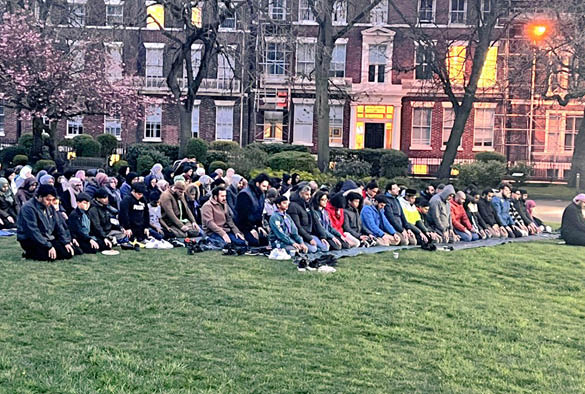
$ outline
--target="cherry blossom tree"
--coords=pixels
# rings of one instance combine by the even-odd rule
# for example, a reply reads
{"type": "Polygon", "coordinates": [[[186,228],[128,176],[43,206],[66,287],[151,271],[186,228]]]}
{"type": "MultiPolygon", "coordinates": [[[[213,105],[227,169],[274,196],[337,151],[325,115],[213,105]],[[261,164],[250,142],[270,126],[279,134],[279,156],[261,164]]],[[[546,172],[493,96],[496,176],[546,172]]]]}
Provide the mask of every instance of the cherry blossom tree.
{"type": "Polygon", "coordinates": [[[111,78],[108,72],[108,57],[101,43],[88,41],[78,42],[73,46],[69,46],[58,31],[43,24],[26,11],[20,11],[12,14],[5,14],[0,29],[0,97],[6,107],[14,108],[20,116],[32,120],[33,144],[31,155],[33,160],[41,158],[43,144],[42,135],[45,131],[50,135],[49,154],[55,159],[55,134],[57,121],[82,115],[97,115],[124,116],[126,122],[134,122],[143,116],[146,98],[138,94],[139,79],[132,77],[111,78]],[[49,119],[51,126],[47,131],[44,119],[49,119]]]}

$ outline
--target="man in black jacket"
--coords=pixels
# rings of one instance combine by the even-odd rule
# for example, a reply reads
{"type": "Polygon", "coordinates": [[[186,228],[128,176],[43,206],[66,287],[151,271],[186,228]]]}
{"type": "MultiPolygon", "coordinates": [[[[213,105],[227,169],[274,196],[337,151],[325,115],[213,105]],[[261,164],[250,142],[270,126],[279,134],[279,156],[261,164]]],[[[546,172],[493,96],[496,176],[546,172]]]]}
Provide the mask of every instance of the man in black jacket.
{"type": "Polygon", "coordinates": [[[346,196],[347,205],[344,212],[343,232],[351,235],[362,242],[375,242],[375,238],[372,233],[365,228],[362,224],[361,217],[361,207],[363,200],[361,194],[351,191],[346,196]]]}
{"type": "Polygon", "coordinates": [[[123,199],[120,205],[119,220],[124,232],[128,239],[140,241],[144,240],[149,234],[148,230],[149,224],[149,210],[144,195],[146,193],[147,189],[145,184],[141,182],[132,183],[130,194],[123,199]]]}
{"type": "Polygon", "coordinates": [[[585,208],[585,194],[578,194],[573,200],[565,209],[562,216],[561,231],[561,238],[569,245],[576,245],[585,246],[585,219],[583,215],[583,211],[585,208]]]}
{"type": "Polygon", "coordinates": [[[244,235],[246,240],[250,246],[263,246],[268,245],[268,231],[263,228],[263,214],[265,202],[265,194],[268,189],[270,180],[267,174],[261,173],[255,178],[237,195],[234,216],[234,221],[236,225],[244,235]]]}
{"type": "Polygon", "coordinates": [[[118,221],[116,218],[117,210],[109,204],[109,196],[106,190],[101,188],[95,192],[93,200],[87,214],[91,223],[91,229],[90,234],[95,237],[104,241],[105,242],[107,240],[112,243],[114,239],[118,240],[124,237],[122,231],[120,231],[118,221]]]}
{"type": "Polygon", "coordinates": [[[317,251],[317,243],[311,234],[313,223],[312,216],[310,210],[311,189],[309,185],[300,186],[297,191],[291,193],[290,200],[290,204],[287,212],[295,224],[301,237],[308,248],[310,253],[313,253],[317,251]]]}
{"type": "Polygon", "coordinates": [[[47,260],[68,259],[72,258],[75,252],[71,243],[71,236],[64,226],[60,224],[53,203],[57,195],[57,191],[52,185],[41,185],[37,191],[37,195],[22,206],[17,219],[17,239],[24,251],[23,257],[38,260],[47,260]]]}
{"type": "Polygon", "coordinates": [[[89,194],[82,192],[77,197],[77,207],[73,210],[68,219],[68,224],[70,232],[73,238],[76,239],[80,247],[84,253],[89,253],[94,254],[101,250],[111,249],[112,245],[110,241],[106,239],[100,239],[90,234],[91,230],[91,222],[87,214],[89,208],[91,203],[91,198],[89,194]]]}
{"type": "Polygon", "coordinates": [[[495,212],[491,203],[494,193],[492,189],[485,189],[482,193],[481,199],[477,202],[479,214],[485,223],[487,227],[486,227],[491,233],[493,237],[507,237],[508,235],[498,216],[495,212]]]}
{"type": "Polygon", "coordinates": [[[385,207],[384,212],[387,219],[394,228],[401,240],[399,245],[416,245],[417,241],[414,232],[408,227],[410,227],[405,217],[400,203],[398,197],[400,193],[400,189],[397,183],[390,182],[386,187],[386,197],[388,198],[388,202],[385,207]]]}

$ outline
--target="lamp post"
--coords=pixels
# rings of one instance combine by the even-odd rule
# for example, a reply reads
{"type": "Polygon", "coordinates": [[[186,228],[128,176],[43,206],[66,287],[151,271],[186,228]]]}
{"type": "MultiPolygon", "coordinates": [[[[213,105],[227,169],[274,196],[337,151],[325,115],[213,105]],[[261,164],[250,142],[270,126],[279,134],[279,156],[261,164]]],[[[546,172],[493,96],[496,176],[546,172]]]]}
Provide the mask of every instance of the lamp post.
{"type": "Polygon", "coordinates": [[[534,21],[526,25],[526,34],[530,38],[532,45],[531,85],[530,94],[528,138],[528,144],[527,159],[528,163],[532,163],[532,146],[534,122],[534,101],[535,93],[536,71],[536,63],[537,47],[543,40],[549,36],[551,30],[550,23],[543,21],[534,21]]]}

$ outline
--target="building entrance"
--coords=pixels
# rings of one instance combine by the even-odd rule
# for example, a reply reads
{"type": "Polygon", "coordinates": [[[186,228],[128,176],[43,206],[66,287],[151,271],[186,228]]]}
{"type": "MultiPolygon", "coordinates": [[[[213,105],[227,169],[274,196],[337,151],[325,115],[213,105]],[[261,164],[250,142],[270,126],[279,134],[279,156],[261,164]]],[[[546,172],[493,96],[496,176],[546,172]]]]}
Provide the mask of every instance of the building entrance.
{"type": "Polygon", "coordinates": [[[380,149],[384,149],[384,139],[385,123],[365,123],[365,141],[364,148],[380,149]]]}

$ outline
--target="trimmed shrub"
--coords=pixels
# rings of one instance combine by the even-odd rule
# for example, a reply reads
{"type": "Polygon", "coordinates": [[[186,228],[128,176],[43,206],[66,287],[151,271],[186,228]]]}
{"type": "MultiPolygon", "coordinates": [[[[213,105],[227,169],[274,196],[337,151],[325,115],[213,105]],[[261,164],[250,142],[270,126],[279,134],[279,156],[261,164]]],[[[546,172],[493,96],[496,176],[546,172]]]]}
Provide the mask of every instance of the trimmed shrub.
{"type": "Polygon", "coordinates": [[[301,145],[297,145],[278,143],[262,143],[256,142],[245,146],[248,148],[254,148],[259,149],[265,152],[270,155],[286,151],[306,152],[307,153],[309,152],[308,147],[301,145]]]}
{"type": "Polygon", "coordinates": [[[506,163],[507,161],[506,157],[500,153],[488,151],[486,152],[482,152],[478,153],[475,155],[475,159],[482,162],[495,161],[506,163]]]}
{"type": "Polygon", "coordinates": [[[46,170],[52,167],[56,167],[56,165],[55,161],[51,160],[39,160],[35,163],[34,170],[36,172],[43,170],[46,170]]]}
{"type": "Polygon", "coordinates": [[[22,134],[20,138],[18,140],[18,145],[22,146],[23,147],[28,150],[29,152],[32,147],[33,143],[33,135],[28,133],[26,134],[22,134]]]}
{"type": "Polygon", "coordinates": [[[233,167],[237,174],[244,176],[245,178],[249,178],[251,171],[257,168],[263,168],[267,166],[268,162],[268,154],[259,148],[252,146],[247,146],[228,160],[228,167],[233,167]]]}
{"type": "Polygon", "coordinates": [[[275,170],[279,170],[290,171],[292,168],[303,171],[312,172],[316,167],[316,162],[313,156],[308,153],[292,151],[287,151],[274,154],[269,157],[268,162],[270,167],[275,170]]]}
{"type": "Polygon", "coordinates": [[[128,166],[129,165],[127,161],[125,160],[120,160],[114,164],[111,168],[113,172],[117,174],[118,171],[120,167],[124,166],[128,166]]]}
{"type": "Polygon", "coordinates": [[[101,146],[98,142],[94,140],[92,136],[85,134],[74,137],[71,143],[78,157],[100,157],[101,146]]]}
{"type": "Polygon", "coordinates": [[[226,169],[227,171],[228,166],[225,162],[221,161],[214,161],[209,164],[208,172],[210,173],[214,172],[216,169],[220,168],[225,171],[226,169]]]}
{"type": "Polygon", "coordinates": [[[389,153],[396,152],[395,150],[377,149],[359,149],[337,148],[332,148],[330,151],[330,159],[332,162],[351,161],[362,161],[370,163],[372,166],[370,174],[371,176],[376,177],[381,176],[380,161],[384,154],[389,153]]]}
{"type": "Polygon", "coordinates": [[[165,167],[169,166],[170,162],[169,158],[162,153],[154,149],[143,151],[137,159],[136,172],[139,174],[150,171],[154,164],[159,163],[165,167]]]}
{"type": "Polygon", "coordinates": [[[397,177],[406,176],[408,172],[409,164],[408,158],[405,153],[397,150],[390,150],[382,156],[379,162],[380,168],[380,175],[389,178],[393,178],[397,177]]]}
{"type": "Polygon", "coordinates": [[[96,137],[97,141],[101,146],[101,150],[100,152],[102,157],[106,158],[114,152],[118,145],[118,141],[116,137],[110,134],[103,134],[96,137]]]}
{"type": "Polygon", "coordinates": [[[200,162],[205,162],[207,157],[208,145],[205,141],[199,138],[191,138],[187,143],[185,150],[187,157],[194,157],[200,162]]]}
{"type": "Polygon", "coordinates": [[[524,185],[529,176],[532,174],[532,166],[528,165],[528,164],[523,162],[519,162],[512,166],[508,167],[507,172],[511,179],[515,181],[517,185],[524,185]],[[516,173],[517,174],[524,174],[521,176],[511,176],[516,173]]]}
{"type": "Polygon", "coordinates": [[[6,167],[11,165],[15,156],[18,155],[27,155],[28,151],[25,147],[17,145],[15,146],[11,146],[4,148],[0,151],[0,161],[2,165],[6,167]]]}
{"type": "Polygon", "coordinates": [[[208,167],[210,163],[214,161],[222,161],[227,163],[229,161],[229,157],[227,152],[223,151],[209,150],[207,153],[206,160],[207,161],[203,162],[208,167]]]}
{"type": "Polygon", "coordinates": [[[338,177],[346,177],[359,178],[369,176],[372,166],[369,162],[359,161],[344,161],[336,163],[335,167],[333,170],[333,174],[338,177]]]}
{"type": "Polygon", "coordinates": [[[453,167],[459,170],[457,185],[461,188],[474,184],[480,187],[497,187],[501,182],[506,173],[506,167],[504,163],[494,160],[485,162],[479,161],[467,164],[460,164],[453,167]]]}
{"type": "Polygon", "coordinates": [[[237,143],[233,141],[214,141],[210,143],[209,149],[212,150],[227,152],[234,152],[240,150],[241,148],[238,143],[237,143]]]}
{"type": "Polygon", "coordinates": [[[25,165],[27,164],[29,159],[27,155],[19,154],[18,154],[13,157],[12,163],[14,166],[21,165],[25,165]]]}
{"type": "Polygon", "coordinates": [[[134,144],[129,147],[126,154],[126,158],[131,168],[136,169],[137,167],[137,160],[139,156],[146,152],[150,154],[150,152],[155,151],[164,157],[166,163],[171,163],[178,159],[178,151],[179,147],[166,144],[134,144]]]}
{"type": "Polygon", "coordinates": [[[316,168],[313,172],[309,172],[295,169],[289,170],[291,171],[276,170],[269,168],[256,168],[250,172],[250,178],[247,180],[249,181],[261,173],[265,173],[271,177],[280,178],[281,180],[284,173],[298,173],[302,181],[308,181],[312,180],[316,181],[320,185],[328,185],[332,186],[336,184],[341,179],[321,172],[316,168]]]}

